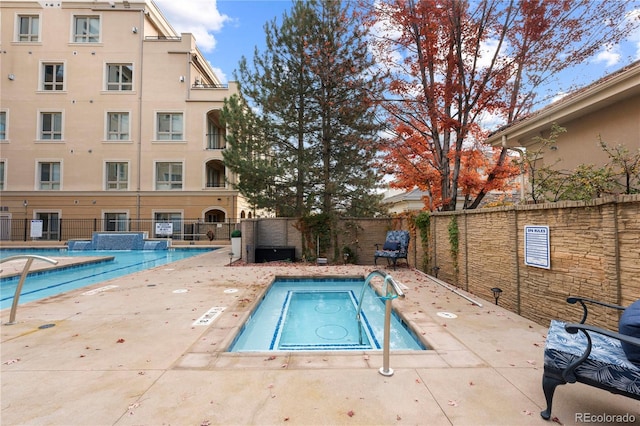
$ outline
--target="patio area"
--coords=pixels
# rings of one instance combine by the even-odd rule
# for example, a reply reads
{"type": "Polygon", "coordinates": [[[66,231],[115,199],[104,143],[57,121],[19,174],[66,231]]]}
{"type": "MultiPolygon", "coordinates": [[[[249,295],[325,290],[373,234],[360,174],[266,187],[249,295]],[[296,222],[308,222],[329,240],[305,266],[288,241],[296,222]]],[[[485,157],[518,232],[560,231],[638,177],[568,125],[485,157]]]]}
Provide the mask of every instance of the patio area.
{"type": "MultiPolygon", "coordinates": [[[[547,328],[498,307],[490,297],[467,296],[483,305],[479,307],[412,269],[385,270],[406,287],[406,299],[392,301],[399,313],[433,349],[426,351],[391,352],[390,364],[395,374],[387,378],[378,372],[383,362],[380,351],[240,353],[224,353],[274,276],[367,276],[374,266],[257,265],[253,266],[229,266],[229,247],[223,249],[18,307],[16,325],[7,325],[9,309],[1,310],[1,424],[6,425],[273,425],[277,424],[318,425],[338,424],[361,425],[418,424],[441,425],[501,425],[556,424],[542,420],[539,413],[545,406],[541,383],[544,342],[547,328]],[[210,323],[197,321],[214,307],[226,308],[210,323]]],[[[640,403],[577,383],[557,388],[552,416],[559,425],[580,424],[585,415],[632,415],[640,423],[640,403]]]]}

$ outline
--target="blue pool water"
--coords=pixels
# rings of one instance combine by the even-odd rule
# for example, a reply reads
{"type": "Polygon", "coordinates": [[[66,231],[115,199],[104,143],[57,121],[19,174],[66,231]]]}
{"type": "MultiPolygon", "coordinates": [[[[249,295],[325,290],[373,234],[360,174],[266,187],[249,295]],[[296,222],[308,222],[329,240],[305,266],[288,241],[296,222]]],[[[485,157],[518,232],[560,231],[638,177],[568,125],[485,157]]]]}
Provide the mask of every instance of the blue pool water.
{"type": "MultiPolygon", "coordinates": [[[[111,251],[94,250],[86,251],[68,251],[64,249],[46,249],[42,250],[0,250],[0,259],[11,256],[29,254],[41,255],[46,257],[111,256],[115,259],[89,265],[72,266],[51,271],[34,272],[28,275],[24,283],[19,300],[20,304],[48,297],[86,286],[176,261],[211,251],[211,249],[190,249],[111,251]]],[[[11,306],[15,291],[20,277],[0,278],[0,310],[11,306]]],[[[32,267],[44,264],[50,267],[48,263],[35,259],[32,267]]]]}
{"type": "MultiPolygon", "coordinates": [[[[363,299],[361,318],[360,324],[356,319],[356,310],[364,282],[363,278],[347,278],[343,279],[329,278],[278,278],[270,288],[229,349],[230,352],[320,350],[382,350],[383,340],[385,308],[384,303],[371,287],[367,286],[363,299]]],[[[392,315],[390,339],[390,349],[399,350],[424,350],[424,347],[396,316],[392,315]]]]}

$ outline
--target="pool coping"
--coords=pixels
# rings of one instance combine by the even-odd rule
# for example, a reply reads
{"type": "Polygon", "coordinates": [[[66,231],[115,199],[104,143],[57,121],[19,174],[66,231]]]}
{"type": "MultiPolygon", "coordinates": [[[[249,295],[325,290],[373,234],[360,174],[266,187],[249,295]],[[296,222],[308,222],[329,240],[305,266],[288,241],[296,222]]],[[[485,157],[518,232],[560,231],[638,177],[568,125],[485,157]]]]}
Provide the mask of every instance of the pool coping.
{"type": "MultiPolygon", "coordinates": [[[[58,263],[57,265],[53,265],[46,263],[33,263],[27,275],[29,277],[43,274],[54,271],[78,268],[90,265],[113,261],[115,260],[115,256],[94,256],[78,257],[74,258],[68,262],[64,262],[64,258],[56,256],[51,257],[57,257],[58,263]]],[[[16,259],[12,265],[20,265],[17,272],[10,272],[0,271],[0,280],[3,282],[7,282],[20,276],[22,272],[27,259],[16,259]]],[[[9,262],[2,264],[5,269],[9,262]]]]}
{"type": "MultiPolygon", "coordinates": [[[[320,357],[326,361],[317,364],[315,368],[327,368],[333,365],[337,368],[377,368],[382,365],[383,349],[361,350],[340,350],[330,351],[316,350],[282,351],[278,350],[264,351],[229,352],[229,349],[254,311],[265,296],[270,287],[277,279],[334,278],[366,279],[364,275],[347,275],[316,274],[312,275],[275,275],[268,284],[263,286],[250,303],[241,303],[225,311],[202,336],[201,341],[207,341],[206,345],[195,343],[173,367],[179,369],[211,369],[218,368],[233,369],[256,368],[298,368],[314,368],[307,360],[320,357]],[[336,357],[346,362],[331,363],[327,361],[336,357]],[[270,362],[277,360],[281,362],[270,362]]],[[[443,328],[443,326],[424,312],[418,311],[408,312],[409,302],[402,299],[394,299],[392,303],[394,311],[411,329],[415,335],[428,350],[392,350],[393,363],[406,368],[427,368],[448,366],[453,367],[486,366],[486,363],[475,355],[443,328]]],[[[378,295],[382,294],[382,280],[377,277],[370,281],[370,285],[378,295]]]]}

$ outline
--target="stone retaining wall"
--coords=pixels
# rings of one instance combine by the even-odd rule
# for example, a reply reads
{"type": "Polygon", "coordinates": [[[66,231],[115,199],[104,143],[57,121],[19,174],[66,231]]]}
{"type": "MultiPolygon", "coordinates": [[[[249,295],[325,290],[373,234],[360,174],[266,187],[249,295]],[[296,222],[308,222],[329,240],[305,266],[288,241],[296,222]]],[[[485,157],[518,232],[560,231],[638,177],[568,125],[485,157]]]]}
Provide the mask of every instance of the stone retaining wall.
{"type": "MultiPolygon", "coordinates": [[[[500,287],[503,291],[499,304],[543,325],[553,318],[577,321],[581,318],[581,309],[565,303],[566,297],[578,295],[625,306],[640,298],[640,195],[632,195],[584,202],[568,202],[501,208],[434,213],[431,222],[431,262],[439,267],[439,278],[491,300],[491,287],[500,287]],[[524,260],[524,225],[549,225],[551,269],[546,269],[525,265],[524,260]],[[458,218],[459,230],[458,272],[454,270],[447,228],[453,216],[458,218]]],[[[618,314],[607,309],[594,309],[593,323],[613,329],[617,328],[618,314]]]]}

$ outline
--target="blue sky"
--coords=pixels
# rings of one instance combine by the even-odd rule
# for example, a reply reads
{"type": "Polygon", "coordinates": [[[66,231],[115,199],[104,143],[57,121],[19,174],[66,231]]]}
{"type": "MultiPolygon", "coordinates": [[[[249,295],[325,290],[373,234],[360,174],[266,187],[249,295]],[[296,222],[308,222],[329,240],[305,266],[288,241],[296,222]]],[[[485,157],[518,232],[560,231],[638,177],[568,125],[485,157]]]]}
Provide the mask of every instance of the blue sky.
{"type": "MultiPolygon", "coordinates": [[[[223,82],[234,80],[233,71],[237,68],[240,58],[244,55],[251,63],[253,59],[255,46],[264,51],[264,24],[275,18],[280,22],[283,13],[291,7],[292,0],[154,0],[176,31],[193,33],[199,47],[223,82]]],[[[567,88],[574,88],[586,85],[632,62],[640,59],[640,29],[619,45],[604,46],[598,54],[579,66],[564,73],[557,89],[558,96],[563,95],[567,88]]],[[[636,16],[640,15],[640,0],[634,0],[636,16]]]]}
{"type": "Polygon", "coordinates": [[[280,21],[283,14],[293,4],[290,0],[154,0],[176,31],[193,33],[197,44],[221,79],[225,82],[233,79],[233,73],[243,55],[251,62],[254,55],[254,49],[257,45],[260,50],[264,50],[264,24],[276,18],[280,21]]]}

